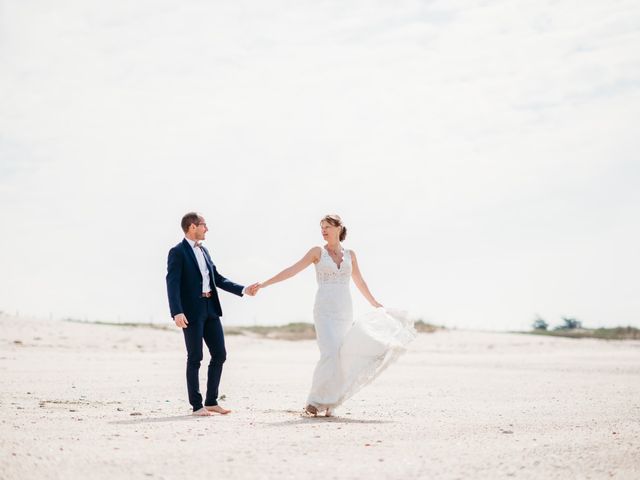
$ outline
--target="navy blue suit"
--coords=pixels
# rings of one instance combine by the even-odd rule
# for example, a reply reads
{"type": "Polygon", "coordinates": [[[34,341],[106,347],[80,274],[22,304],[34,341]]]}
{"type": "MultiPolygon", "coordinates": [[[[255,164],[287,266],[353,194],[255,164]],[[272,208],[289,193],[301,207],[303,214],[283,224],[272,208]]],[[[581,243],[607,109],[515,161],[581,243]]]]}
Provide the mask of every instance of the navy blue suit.
{"type": "Polygon", "coordinates": [[[189,325],[183,330],[187,352],[187,366],[186,371],[189,400],[195,412],[203,407],[202,396],[200,392],[198,374],[203,355],[203,339],[209,350],[211,358],[208,368],[207,390],[204,406],[217,405],[218,388],[222,371],[222,366],[226,359],[226,352],[223,331],[220,321],[222,314],[217,288],[242,296],[244,287],[229,280],[219,274],[207,250],[201,246],[209,272],[211,292],[210,298],[202,297],[203,278],[194,251],[188,241],[185,239],[169,251],[168,257],[166,281],[171,317],[183,313],[186,317],[189,325]]]}

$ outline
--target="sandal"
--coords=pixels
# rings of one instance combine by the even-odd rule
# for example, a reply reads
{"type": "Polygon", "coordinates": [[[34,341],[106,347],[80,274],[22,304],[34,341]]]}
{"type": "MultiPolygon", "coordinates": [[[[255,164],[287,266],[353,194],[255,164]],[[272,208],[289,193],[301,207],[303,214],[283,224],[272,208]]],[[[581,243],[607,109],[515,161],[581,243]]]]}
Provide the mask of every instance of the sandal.
{"type": "Polygon", "coordinates": [[[317,407],[314,406],[310,404],[306,406],[304,410],[308,415],[317,416],[318,412],[318,411],[317,407]]]}

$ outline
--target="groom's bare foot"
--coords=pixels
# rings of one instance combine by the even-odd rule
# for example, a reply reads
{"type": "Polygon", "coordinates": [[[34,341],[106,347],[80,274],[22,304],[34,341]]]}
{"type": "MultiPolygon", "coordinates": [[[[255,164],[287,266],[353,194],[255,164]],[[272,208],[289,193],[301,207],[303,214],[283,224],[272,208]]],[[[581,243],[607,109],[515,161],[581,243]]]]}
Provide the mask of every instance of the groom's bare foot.
{"type": "Polygon", "coordinates": [[[231,410],[226,409],[218,405],[213,405],[215,406],[205,406],[204,408],[209,412],[213,412],[225,415],[231,412],[231,410]]]}
{"type": "Polygon", "coordinates": [[[308,415],[317,416],[318,412],[318,408],[310,404],[309,404],[305,407],[305,411],[308,415]]]}
{"type": "Polygon", "coordinates": [[[212,416],[212,414],[204,407],[200,409],[193,412],[192,415],[195,416],[212,416]]]}

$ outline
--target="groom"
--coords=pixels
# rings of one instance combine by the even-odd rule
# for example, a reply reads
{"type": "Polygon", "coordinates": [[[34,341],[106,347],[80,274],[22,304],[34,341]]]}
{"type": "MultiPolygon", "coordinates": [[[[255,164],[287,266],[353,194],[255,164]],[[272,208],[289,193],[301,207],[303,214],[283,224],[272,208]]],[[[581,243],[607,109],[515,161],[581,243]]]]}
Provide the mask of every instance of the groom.
{"type": "Polygon", "coordinates": [[[224,415],[231,411],[218,406],[217,398],[223,363],[226,359],[226,354],[223,331],[220,319],[222,312],[216,288],[241,296],[245,293],[253,297],[257,291],[257,284],[246,287],[236,284],[219,274],[207,250],[202,244],[208,229],[204,217],[195,212],[189,212],[182,217],[181,226],[185,236],[184,240],[169,251],[166,280],[170,311],[176,326],[183,329],[187,353],[187,361],[186,374],[189,400],[195,416],[211,416],[213,411],[224,415]],[[207,389],[204,404],[199,387],[199,370],[203,355],[203,339],[212,357],[208,366],[207,389]]]}

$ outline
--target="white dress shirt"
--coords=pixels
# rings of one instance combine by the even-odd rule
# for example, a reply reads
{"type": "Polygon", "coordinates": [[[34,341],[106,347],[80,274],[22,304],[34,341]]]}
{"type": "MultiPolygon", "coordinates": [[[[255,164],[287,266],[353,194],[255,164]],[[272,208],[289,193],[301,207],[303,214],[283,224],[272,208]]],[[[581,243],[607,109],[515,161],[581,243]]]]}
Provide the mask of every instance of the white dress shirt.
{"type": "Polygon", "coordinates": [[[201,248],[195,246],[196,242],[193,240],[186,238],[193,250],[203,279],[202,286],[202,292],[207,293],[211,291],[211,288],[209,272],[203,252],[201,248]]]}

